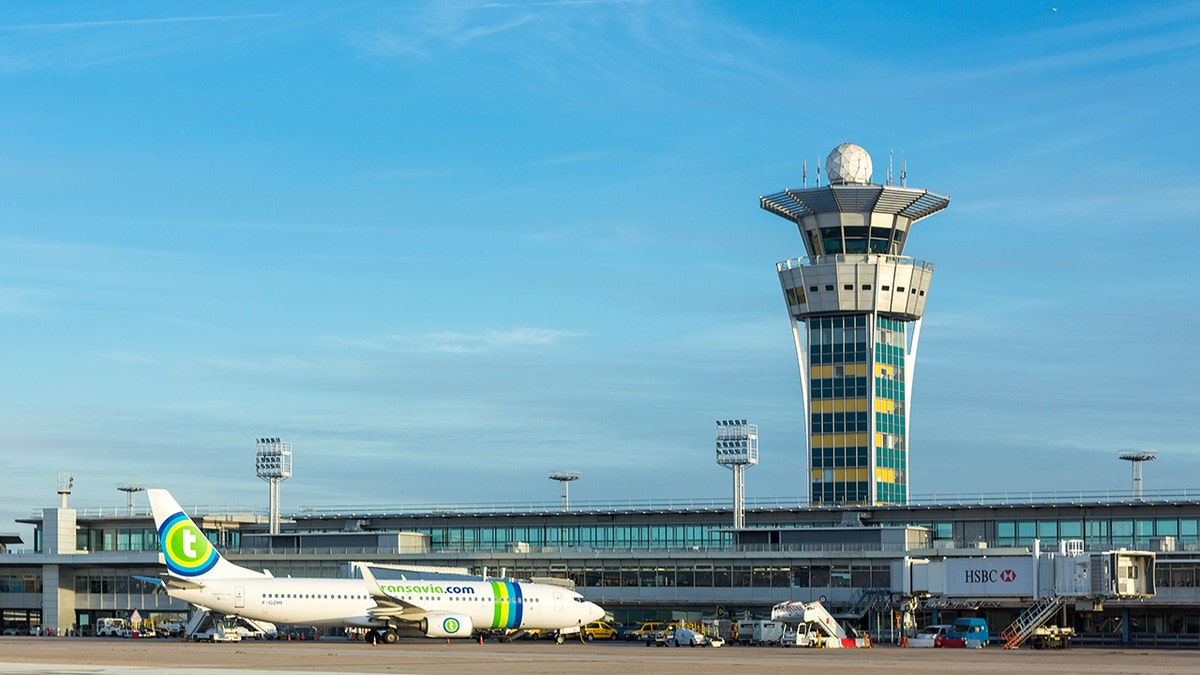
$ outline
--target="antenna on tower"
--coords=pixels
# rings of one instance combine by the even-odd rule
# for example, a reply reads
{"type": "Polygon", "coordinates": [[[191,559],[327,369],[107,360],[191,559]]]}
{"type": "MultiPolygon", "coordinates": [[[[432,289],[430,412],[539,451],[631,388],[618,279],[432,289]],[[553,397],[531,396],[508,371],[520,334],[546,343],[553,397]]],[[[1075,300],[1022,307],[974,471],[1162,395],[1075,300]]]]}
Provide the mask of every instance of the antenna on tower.
{"type": "Polygon", "coordinates": [[[1156,459],[1156,452],[1148,450],[1129,450],[1119,453],[1119,459],[1131,462],[1132,468],[1132,496],[1134,500],[1143,501],[1142,480],[1142,463],[1146,461],[1152,461],[1156,459]]]}
{"type": "Polygon", "coordinates": [[[803,178],[803,187],[807,189],[807,164],[806,159],[803,163],[803,168],[802,172],[803,178]]]}
{"type": "Polygon", "coordinates": [[[571,481],[579,480],[582,474],[577,471],[556,471],[548,473],[548,477],[552,480],[559,481],[561,485],[560,495],[562,507],[564,511],[569,511],[569,491],[568,486],[571,481]]]}
{"type": "Polygon", "coordinates": [[[901,183],[901,187],[906,187],[907,171],[906,159],[904,157],[904,153],[902,150],[902,160],[901,183]]]}
{"type": "Polygon", "coordinates": [[[889,149],[889,162],[886,179],[886,186],[894,186],[893,171],[893,150],[889,149]]]}
{"type": "Polygon", "coordinates": [[[739,529],[744,527],[744,468],[758,463],[758,444],[757,425],[747,423],[745,419],[739,420],[716,420],[716,463],[732,470],[733,474],[734,528],[739,529]]]}
{"type": "Polygon", "coordinates": [[[126,492],[128,496],[128,514],[132,517],[135,513],[135,493],[145,490],[145,484],[119,483],[116,488],[122,492],[126,492]]]}

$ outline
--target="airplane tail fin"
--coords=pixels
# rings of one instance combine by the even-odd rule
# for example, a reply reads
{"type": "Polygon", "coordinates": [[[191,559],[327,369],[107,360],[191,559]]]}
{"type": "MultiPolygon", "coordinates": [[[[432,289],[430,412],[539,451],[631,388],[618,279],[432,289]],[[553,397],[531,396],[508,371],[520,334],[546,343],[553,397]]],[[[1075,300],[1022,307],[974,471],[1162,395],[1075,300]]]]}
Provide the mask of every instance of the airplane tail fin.
{"type": "Polygon", "coordinates": [[[166,489],[146,489],[158,534],[160,550],[169,575],[199,581],[210,579],[264,576],[260,573],[234,564],[223,558],[166,489]]]}

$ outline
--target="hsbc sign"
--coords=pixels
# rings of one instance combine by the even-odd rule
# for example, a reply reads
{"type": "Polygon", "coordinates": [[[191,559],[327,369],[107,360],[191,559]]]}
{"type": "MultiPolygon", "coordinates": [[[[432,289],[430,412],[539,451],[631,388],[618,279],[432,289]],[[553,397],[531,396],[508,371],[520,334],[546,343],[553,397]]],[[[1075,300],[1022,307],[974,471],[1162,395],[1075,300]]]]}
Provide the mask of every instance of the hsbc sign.
{"type": "Polygon", "coordinates": [[[991,596],[1010,597],[1024,597],[1033,595],[1032,561],[1030,557],[947,558],[944,562],[946,594],[970,597],[987,597],[991,596]]]}
{"type": "Polygon", "coordinates": [[[1011,583],[1015,581],[1017,575],[1015,571],[1011,569],[999,570],[992,568],[990,569],[969,569],[964,572],[965,579],[965,583],[969,584],[990,583],[1011,583]]]}

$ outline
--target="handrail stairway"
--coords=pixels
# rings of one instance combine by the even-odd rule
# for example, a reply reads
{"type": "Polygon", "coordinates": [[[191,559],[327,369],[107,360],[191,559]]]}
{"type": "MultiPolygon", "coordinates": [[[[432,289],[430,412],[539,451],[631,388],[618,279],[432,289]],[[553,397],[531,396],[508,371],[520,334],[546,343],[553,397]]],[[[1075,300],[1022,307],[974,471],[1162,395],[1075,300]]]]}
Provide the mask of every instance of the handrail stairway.
{"type": "Polygon", "coordinates": [[[1064,604],[1065,598],[1055,595],[1038,601],[1022,612],[1014,622],[1001,632],[1001,638],[1005,649],[1016,649],[1039,628],[1045,624],[1064,604]]]}

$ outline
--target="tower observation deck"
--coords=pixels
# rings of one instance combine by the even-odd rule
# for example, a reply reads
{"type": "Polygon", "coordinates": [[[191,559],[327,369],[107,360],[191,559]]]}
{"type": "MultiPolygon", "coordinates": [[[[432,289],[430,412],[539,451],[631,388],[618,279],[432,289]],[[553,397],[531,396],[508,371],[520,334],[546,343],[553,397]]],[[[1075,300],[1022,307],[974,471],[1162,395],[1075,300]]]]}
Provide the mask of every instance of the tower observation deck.
{"type": "Polygon", "coordinates": [[[786,190],[759,199],[761,208],[798,225],[808,257],[777,263],[777,270],[791,320],[801,380],[809,450],[809,500],[815,505],[907,504],[909,429],[912,384],[920,327],[933,270],[932,263],[902,255],[912,224],[947,207],[950,198],[921,189],[871,184],[871,157],[862,147],[846,143],[833,150],[826,162],[829,185],[786,190]]]}

